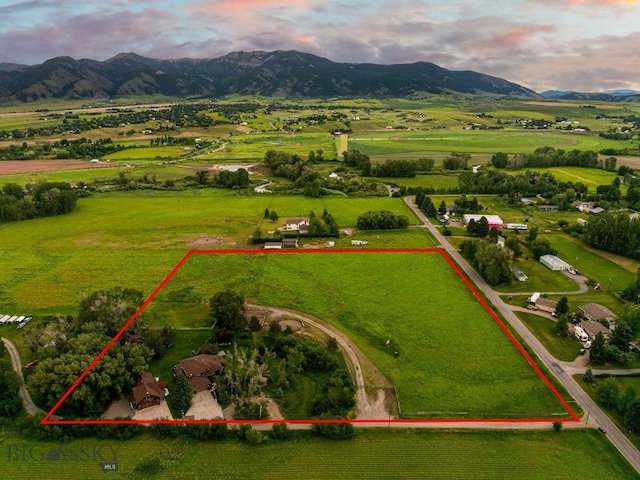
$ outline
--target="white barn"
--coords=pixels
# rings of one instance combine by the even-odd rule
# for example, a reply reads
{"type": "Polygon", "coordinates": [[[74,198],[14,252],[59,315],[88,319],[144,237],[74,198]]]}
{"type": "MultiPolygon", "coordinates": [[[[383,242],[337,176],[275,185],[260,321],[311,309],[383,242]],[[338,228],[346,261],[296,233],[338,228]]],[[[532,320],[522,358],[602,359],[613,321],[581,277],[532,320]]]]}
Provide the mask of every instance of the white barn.
{"type": "Polygon", "coordinates": [[[551,270],[556,271],[562,271],[570,269],[572,265],[570,265],[558,257],[554,255],[547,254],[540,257],[539,261],[545,266],[551,270]]]}

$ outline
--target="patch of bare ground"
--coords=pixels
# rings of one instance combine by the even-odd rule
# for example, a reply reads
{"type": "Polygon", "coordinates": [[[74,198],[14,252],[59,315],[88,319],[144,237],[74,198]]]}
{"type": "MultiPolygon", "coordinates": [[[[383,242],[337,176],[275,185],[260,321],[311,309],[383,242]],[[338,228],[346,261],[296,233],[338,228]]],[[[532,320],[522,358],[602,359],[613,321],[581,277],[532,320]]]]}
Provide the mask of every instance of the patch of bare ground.
{"type": "Polygon", "coordinates": [[[197,248],[202,247],[206,247],[218,245],[222,244],[224,240],[223,237],[208,235],[199,235],[196,239],[192,241],[190,245],[197,248]]]}
{"type": "Polygon", "coordinates": [[[623,165],[636,169],[640,169],[640,156],[620,156],[616,155],[617,160],[618,160],[617,164],[619,165],[623,165]]]}

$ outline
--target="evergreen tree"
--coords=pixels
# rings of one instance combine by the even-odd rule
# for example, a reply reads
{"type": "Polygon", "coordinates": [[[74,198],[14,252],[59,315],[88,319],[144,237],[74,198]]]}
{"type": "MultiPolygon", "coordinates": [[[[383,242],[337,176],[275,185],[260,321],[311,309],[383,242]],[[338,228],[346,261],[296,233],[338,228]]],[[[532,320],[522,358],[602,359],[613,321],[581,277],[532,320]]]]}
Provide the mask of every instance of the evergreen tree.
{"type": "Polygon", "coordinates": [[[556,306],[555,313],[558,317],[560,317],[568,313],[569,311],[568,300],[566,296],[562,296],[564,297],[561,297],[556,306]]]}
{"type": "Polygon", "coordinates": [[[608,357],[605,343],[605,339],[601,332],[599,332],[594,339],[593,343],[591,347],[590,360],[592,364],[599,365],[606,363],[608,357]]]}

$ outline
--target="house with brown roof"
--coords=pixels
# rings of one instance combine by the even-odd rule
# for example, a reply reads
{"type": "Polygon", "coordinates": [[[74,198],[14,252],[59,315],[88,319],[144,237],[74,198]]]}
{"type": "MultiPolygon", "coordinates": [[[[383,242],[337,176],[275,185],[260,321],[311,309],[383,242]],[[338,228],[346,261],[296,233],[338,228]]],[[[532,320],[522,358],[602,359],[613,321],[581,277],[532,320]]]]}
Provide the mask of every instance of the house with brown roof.
{"type": "Polygon", "coordinates": [[[535,301],[535,305],[537,309],[543,311],[551,313],[555,311],[556,310],[557,302],[547,299],[543,298],[539,298],[535,301]]]}
{"type": "Polygon", "coordinates": [[[175,376],[181,373],[186,377],[194,393],[210,389],[213,384],[215,376],[223,371],[223,361],[221,355],[202,354],[182,360],[172,368],[175,376]]]}
{"type": "Polygon", "coordinates": [[[618,318],[617,315],[610,310],[606,307],[597,303],[592,302],[581,306],[579,308],[587,319],[588,320],[597,322],[608,321],[614,321],[618,318]]]}
{"type": "Polygon", "coordinates": [[[133,388],[130,397],[130,401],[132,408],[139,410],[155,405],[159,405],[164,398],[166,385],[163,383],[157,381],[150,372],[143,372],[137,383],[133,388]]]}

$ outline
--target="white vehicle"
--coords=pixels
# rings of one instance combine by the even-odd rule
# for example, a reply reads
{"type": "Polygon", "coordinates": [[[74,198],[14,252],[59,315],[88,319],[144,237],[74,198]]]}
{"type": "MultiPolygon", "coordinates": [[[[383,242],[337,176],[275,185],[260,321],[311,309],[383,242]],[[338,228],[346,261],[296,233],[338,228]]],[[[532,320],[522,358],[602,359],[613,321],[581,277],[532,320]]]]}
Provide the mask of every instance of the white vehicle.
{"type": "Polygon", "coordinates": [[[358,240],[351,240],[351,245],[367,245],[368,243],[368,241],[358,240]]]}
{"type": "Polygon", "coordinates": [[[590,340],[586,342],[583,346],[585,349],[589,349],[592,345],[592,341],[590,340]]]}
{"type": "Polygon", "coordinates": [[[574,326],[574,334],[576,338],[582,342],[586,342],[590,339],[589,338],[587,334],[582,327],[578,326],[574,326]]]}
{"type": "Polygon", "coordinates": [[[534,292],[527,300],[528,303],[536,304],[535,303],[540,297],[540,293],[538,292],[534,292]]]}

